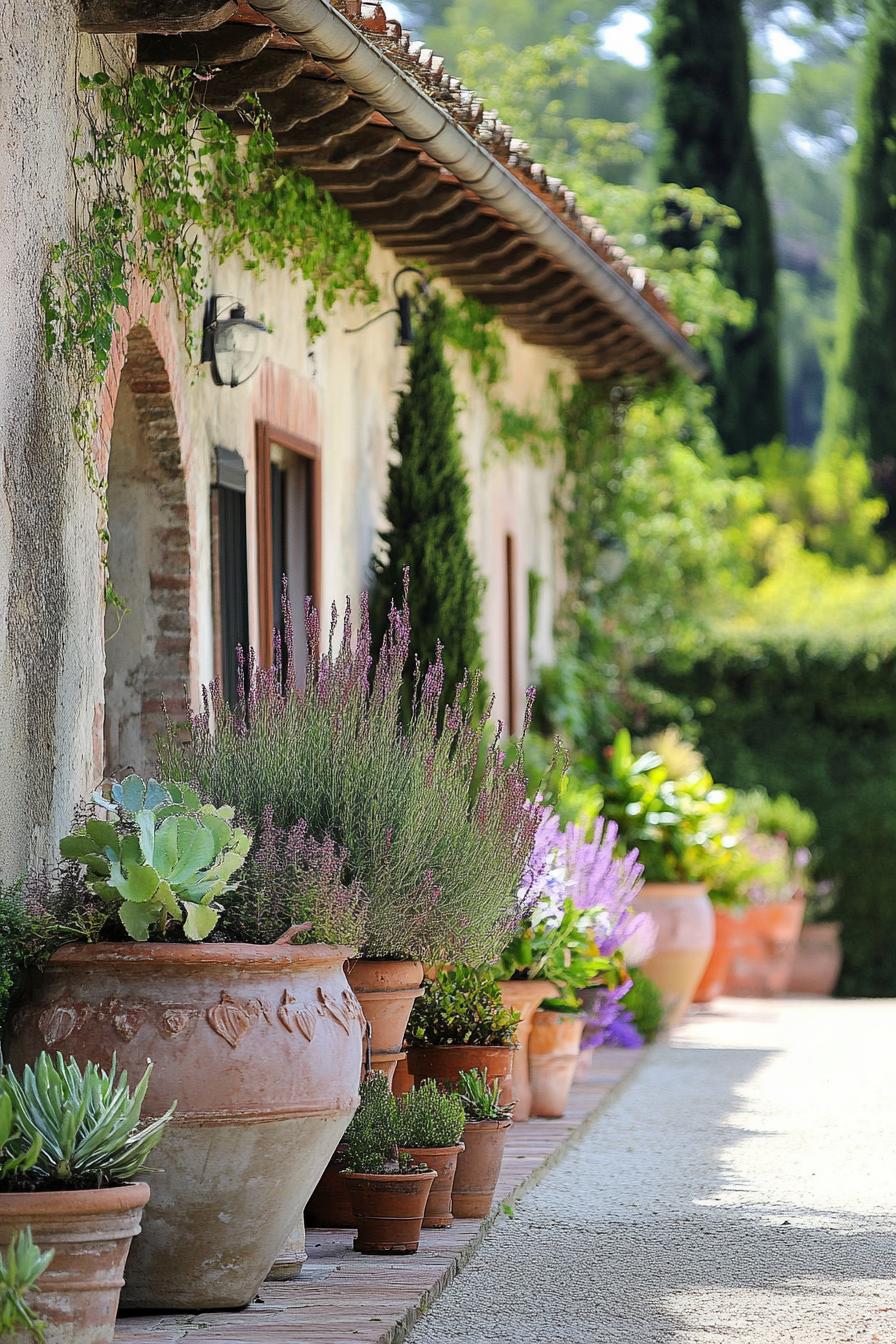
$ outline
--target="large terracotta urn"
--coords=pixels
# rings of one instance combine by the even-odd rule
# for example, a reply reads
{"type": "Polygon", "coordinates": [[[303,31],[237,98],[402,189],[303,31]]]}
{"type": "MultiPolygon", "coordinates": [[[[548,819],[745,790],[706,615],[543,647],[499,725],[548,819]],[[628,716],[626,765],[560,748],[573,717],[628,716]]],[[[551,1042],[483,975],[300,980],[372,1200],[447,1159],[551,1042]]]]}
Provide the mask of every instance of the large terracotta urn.
{"type": "Polygon", "coordinates": [[[789,987],[791,993],[811,995],[831,995],[836,987],[842,964],[842,951],[840,943],[840,924],[831,920],[804,925],[801,931],[791,972],[789,987]]]}
{"type": "Polygon", "coordinates": [[[510,1097],[502,1096],[502,1101],[513,1100],[514,1104],[513,1118],[515,1123],[526,1122],[531,1116],[531,1092],[528,1057],[528,1044],[536,1011],[543,1000],[557,994],[556,985],[545,979],[512,979],[499,981],[503,1007],[521,1014],[514,1038],[518,1047],[510,1081],[510,1097]]]}
{"type": "Polygon", "coordinates": [[[797,897],[789,901],[762,905],[754,904],[731,915],[737,922],[725,993],[747,997],[773,997],[783,995],[789,987],[805,910],[805,898],[797,897]]]}
{"type": "Polygon", "coordinates": [[[209,1310],[241,1307],[250,1302],[288,1237],[293,1248],[302,1241],[301,1213],[357,1106],[365,1019],[342,969],[350,949],[322,945],[160,944],[70,945],[55,953],[12,1025],[9,1060],[17,1069],[47,1048],[109,1068],[114,1054],[133,1082],[154,1062],[143,1116],[156,1117],[176,1099],[178,1109],[151,1161],[152,1198],[128,1263],[123,1305],[148,1309],[209,1310]]]}
{"type": "Polygon", "coordinates": [[[656,923],[657,935],[654,951],[641,967],[645,974],[656,983],[663,997],[667,1025],[674,1026],[682,1020],[693,999],[712,952],[715,933],[714,913],[705,884],[699,883],[647,882],[634,901],[635,911],[649,913],[656,923]]]}
{"type": "Polygon", "coordinates": [[[540,1009],[536,1012],[529,1040],[529,1067],[532,1096],[532,1115],[545,1118],[560,1118],[564,1115],[578,1063],[585,1020],[584,1014],[540,1009]]]}
{"type": "MultiPolygon", "coordinates": [[[[35,1244],[43,1251],[52,1251],[53,1259],[28,1297],[29,1305],[46,1324],[45,1344],[112,1344],[125,1264],[133,1238],[139,1234],[142,1211],[151,1193],[147,1184],[139,1182],[113,1188],[23,1193],[0,1193],[0,1253],[6,1253],[11,1241],[24,1227],[30,1227],[35,1244]]],[[[25,1344],[31,1332],[13,1333],[10,1344],[25,1344]]]]}

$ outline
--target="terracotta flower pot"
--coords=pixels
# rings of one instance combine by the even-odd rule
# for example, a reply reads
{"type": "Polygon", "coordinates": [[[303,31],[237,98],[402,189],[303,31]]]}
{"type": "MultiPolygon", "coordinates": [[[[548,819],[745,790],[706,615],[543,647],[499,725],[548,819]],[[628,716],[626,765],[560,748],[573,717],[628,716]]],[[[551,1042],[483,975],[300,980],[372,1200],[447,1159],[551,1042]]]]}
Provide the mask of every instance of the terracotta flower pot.
{"type": "Polygon", "coordinates": [[[650,913],[657,924],[657,939],[654,952],[640,968],[655,982],[662,993],[667,1025],[673,1026],[681,1021],[690,1005],[710,958],[715,936],[714,911],[703,883],[648,882],[633,903],[636,911],[650,913]]]}
{"type": "Polygon", "coordinates": [[[393,1095],[397,1097],[402,1096],[410,1090],[414,1083],[408,1068],[407,1057],[407,1052],[402,1052],[394,1069],[391,1082],[393,1095]]]}
{"type": "Polygon", "coordinates": [[[799,897],[789,901],[765,905],[751,905],[731,916],[738,922],[725,992],[736,996],[769,997],[783,995],[789,986],[805,909],[805,898],[799,897]]]}
{"type": "Polygon", "coordinates": [[[353,1211],[354,1223],[358,1230],[353,1249],[365,1254],[411,1254],[417,1252],[428,1194],[436,1178],[435,1171],[392,1175],[346,1173],[344,1179],[353,1211]]]}
{"type": "Polygon", "coordinates": [[[343,1173],[348,1148],[341,1143],[327,1165],[305,1208],[305,1221],[308,1226],[319,1227],[355,1227],[354,1217],[343,1173]]]}
{"type": "Polygon", "coordinates": [[[499,1080],[501,1084],[502,1098],[511,1084],[512,1074],[518,1049],[515,1045],[499,1046],[471,1045],[448,1045],[444,1046],[423,1047],[411,1046],[407,1053],[407,1064],[413,1083],[417,1084],[428,1078],[434,1079],[440,1084],[450,1088],[458,1085],[460,1072],[475,1069],[486,1069],[489,1081],[499,1080]]]}
{"type": "Polygon", "coordinates": [[[371,1044],[374,1051],[396,1054],[402,1050],[405,1032],[414,1002],[422,994],[423,964],[416,961],[397,961],[360,958],[351,963],[348,970],[349,982],[360,1003],[371,1030],[371,1044]]]}
{"type": "Polygon", "coordinates": [[[728,911],[719,907],[714,907],[715,930],[713,946],[708,963],[695,992],[693,1001],[697,1003],[710,1003],[726,992],[726,987],[737,934],[737,923],[728,911]]]}
{"type": "Polygon", "coordinates": [[[124,1304],[151,1309],[210,1310],[240,1307],[250,1302],[288,1237],[295,1256],[304,1252],[301,1212],[357,1106],[364,1018],[342,970],[349,949],[325,946],[123,943],[67,946],[54,955],[13,1024],[8,1057],[17,1069],[46,1047],[109,1068],[114,1054],[133,1080],[140,1077],[149,1057],[155,1064],[143,1113],[152,1118],[177,1099],[176,1113],[152,1159],[152,1201],[130,1258],[124,1304]]]}
{"type": "Polygon", "coordinates": [[[789,989],[792,993],[830,996],[836,987],[842,964],[842,950],[840,944],[840,923],[827,921],[806,925],[802,928],[791,973],[789,989]]]}
{"type": "Polygon", "coordinates": [[[459,1154],[463,1151],[463,1143],[450,1147],[418,1148],[403,1148],[399,1151],[410,1153],[416,1164],[424,1164],[435,1172],[435,1178],[427,1198],[423,1223],[425,1228],[446,1228],[452,1225],[452,1193],[459,1154]]]}
{"type": "Polygon", "coordinates": [[[529,1073],[528,1044],[535,1013],[543,999],[549,998],[556,993],[556,986],[548,980],[536,979],[500,980],[501,999],[505,1008],[519,1013],[520,1017],[515,1036],[518,1049],[510,1082],[510,1096],[504,1087],[500,1096],[503,1103],[513,1100],[515,1104],[513,1116],[515,1124],[527,1121],[531,1113],[531,1090],[529,1073]]]}
{"type": "Polygon", "coordinates": [[[452,1211],[456,1218],[485,1218],[489,1214],[500,1172],[507,1134],[512,1122],[508,1119],[500,1121],[491,1120],[466,1123],[463,1134],[463,1151],[459,1154],[452,1196],[452,1211]]]}
{"type": "Polygon", "coordinates": [[[532,1115],[545,1118],[561,1118],[565,1112],[578,1061],[585,1019],[581,1014],[538,1009],[535,1016],[529,1041],[529,1067],[532,1092],[532,1115]]]}
{"type": "Polygon", "coordinates": [[[407,1052],[403,1051],[395,1052],[387,1052],[371,1051],[370,1066],[373,1071],[385,1072],[394,1092],[394,1075],[399,1064],[406,1062],[407,1052]]]}
{"type": "Polygon", "coordinates": [[[14,1236],[29,1225],[36,1245],[43,1251],[54,1250],[54,1258],[29,1296],[29,1304],[48,1324],[45,1344],[111,1344],[127,1256],[133,1238],[139,1233],[142,1212],[150,1195],[149,1186],[142,1182],[98,1190],[0,1194],[0,1250],[5,1252],[14,1236]]]}

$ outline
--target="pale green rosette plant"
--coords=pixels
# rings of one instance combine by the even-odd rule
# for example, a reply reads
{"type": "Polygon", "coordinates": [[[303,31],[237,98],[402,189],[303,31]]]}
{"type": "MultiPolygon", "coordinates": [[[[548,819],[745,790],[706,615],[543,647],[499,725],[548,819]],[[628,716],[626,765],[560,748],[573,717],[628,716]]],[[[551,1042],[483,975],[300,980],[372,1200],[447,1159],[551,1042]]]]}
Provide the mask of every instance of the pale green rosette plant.
{"type": "Polygon", "coordinates": [[[201,803],[196,793],[184,784],[162,783],[132,775],[111,784],[108,798],[100,792],[93,794],[93,802],[107,814],[105,819],[93,818],[60,842],[60,853],[84,867],[86,885],[113,909],[130,938],[146,942],[154,931],[163,936],[173,923],[181,925],[186,939],[197,942],[211,935],[221,914],[219,899],[233,888],[230,880],[244,864],[252,838],[233,823],[234,808],[201,803]]]}

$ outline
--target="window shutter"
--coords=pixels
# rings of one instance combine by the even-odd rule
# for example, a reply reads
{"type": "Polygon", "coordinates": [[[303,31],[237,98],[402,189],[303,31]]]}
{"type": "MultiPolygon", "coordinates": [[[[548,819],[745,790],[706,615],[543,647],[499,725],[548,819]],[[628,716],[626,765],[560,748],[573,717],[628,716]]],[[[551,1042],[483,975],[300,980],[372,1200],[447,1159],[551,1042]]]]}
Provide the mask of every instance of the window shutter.
{"type": "Polygon", "coordinates": [[[218,671],[224,697],[231,705],[236,701],[238,692],[236,649],[239,644],[247,655],[249,644],[249,619],[246,518],[246,470],[241,456],[234,451],[219,447],[215,451],[215,480],[212,493],[212,518],[216,571],[215,582],[218,671]]]}

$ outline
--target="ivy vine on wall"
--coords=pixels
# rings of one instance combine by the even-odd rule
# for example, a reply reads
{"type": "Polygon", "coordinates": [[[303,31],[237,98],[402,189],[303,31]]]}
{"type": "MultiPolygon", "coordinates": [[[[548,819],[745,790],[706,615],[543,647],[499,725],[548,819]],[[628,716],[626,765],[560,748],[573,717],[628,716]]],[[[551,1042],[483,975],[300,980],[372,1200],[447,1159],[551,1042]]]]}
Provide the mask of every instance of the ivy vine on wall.
{"type": "MultiPolygon", "coordinates": [[[[105,70],[80,77],[82,130],[73,157],[77,223],[72,237],[53,246],[41,293],[47,358],[60,357],[72,371],[78,391],[72,422],[83,453],[88,480],[105,511],[105,489],[90,452],[96,426],[97,391],[105,376],[122,309],[127,306],[129,282],[137,275],[149,284],[153,303],[173,292],[184,322],[187,350],[194,356],[198,342],[194,314],[205,298],[205,258],[239,257],[247,269],[277,268],[307,283],[306,325],[311,339],[324,331],[324,315],[341,295],[363,303],[375,302],[378,292],[368,273],[371,241],[344,210],[300,172],[278,161],[268,118],[258,100],[249,96],[239,108],[246,134],[240,136],[214,112],[201,105],[202,72],[179,70],[171,72],[129,71],[121,78],[105,70]]],[[[100,523],[104,557],[108,538],[100,523]]],[[[107,581],[107,602],[117,600],[107,581]]]]}

